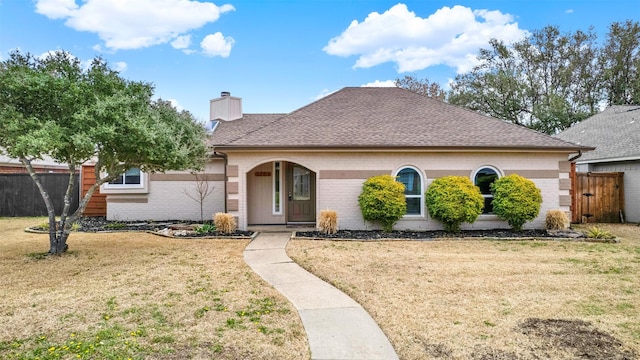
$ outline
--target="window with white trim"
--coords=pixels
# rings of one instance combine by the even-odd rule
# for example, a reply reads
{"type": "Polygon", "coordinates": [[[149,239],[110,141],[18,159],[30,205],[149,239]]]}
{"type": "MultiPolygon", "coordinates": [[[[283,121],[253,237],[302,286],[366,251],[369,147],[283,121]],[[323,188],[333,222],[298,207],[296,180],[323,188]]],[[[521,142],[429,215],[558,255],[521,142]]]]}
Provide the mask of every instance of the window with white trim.
{"type": "Polygon", "coordinates": [[[416,168],[410,167],[404,167],[399,170],[396,175],[397,180],[405,185],[405,195],[407,207],[407,211],[406,215],[423,215],[423,205],[424,201],[423,196],[423,182],[421,174],[416,168]]]}
{"type": "Polygon", "coordinates": [[[108,188],[143,188],[144,174],[137,168],[131,168],[124,173],[120,175],[115,179],[104,185],[108,188]]]}
{"type": "Polygon", "coordinates": [[[495,180],[497,180],[500,176],[499,170],[491,166],[487,166],[477,169],[473,176],[473,181],[475,185],[479,187],[481,193],[484,198],[484,205],[483,214],[489,214],[493,213],[493,207],[492,203],[493,199],[493,194],[491,190],[491,186],[495,180]]]}

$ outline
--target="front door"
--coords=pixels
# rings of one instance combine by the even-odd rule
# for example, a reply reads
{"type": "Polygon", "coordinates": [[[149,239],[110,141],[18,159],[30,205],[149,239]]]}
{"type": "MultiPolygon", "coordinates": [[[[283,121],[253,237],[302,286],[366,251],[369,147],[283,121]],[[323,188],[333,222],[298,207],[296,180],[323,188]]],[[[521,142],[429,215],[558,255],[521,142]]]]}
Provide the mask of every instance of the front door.
{"type": "Polygon", "coordinates": [[[287,167],[287,222],[315,222],[315,173],[304,167],[294,164],[289,163],[287,167]]]}

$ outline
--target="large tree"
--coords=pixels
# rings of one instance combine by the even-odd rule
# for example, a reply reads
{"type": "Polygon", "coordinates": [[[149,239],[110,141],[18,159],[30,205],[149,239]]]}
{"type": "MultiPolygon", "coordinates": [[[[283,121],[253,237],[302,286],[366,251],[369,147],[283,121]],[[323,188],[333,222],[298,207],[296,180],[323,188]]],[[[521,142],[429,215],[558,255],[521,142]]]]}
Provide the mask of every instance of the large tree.
{"type": "Polygon", "coordinates": [[[457,76],[452,85],[448,100],[452,103],[465,106],[492,116],[530,127],[546,133],[553,134],[597,112],[597,104],[602,98],[602,83],[598,61],[598,49],[595,44],[596,37],[591,28],[588,32],[577,31],[572,34],[561,34],[556,26],[548,26],[540,30],[533,31],[531,35],[511,46],[495,39],[490,41],[491,49],[481,49],[478,56],[479,63],[471,72],[457,76]]]}
{"type": "Polygon", "coordinates": [[[472,71],[456,76],[455,80],[451,85],[451,90],[448,97],[450,103],[464,106],[472,110],[494,117],[509,121],[516,124],[528,126],[530,119],[527,113],[527,99],[526,88],[520,79],[518,62],[513,50],[498,39],[490,39],[491,49],[480,49],[478,57],[479,65],[475,66],[472,71]]]}
{"type": "Polygon", "coordinates": [[[0,150],[21,161],[38,187],[46,205],[49,221],[49,254],[60,254],[68,250],[67,241],[73,224],[81,215],[95,190],[104,183],[112,181],[129,169],[137,168],[144,172],[162,172],[168,170],[201,169],[206,152],[204,128],[186,111],[179,112],[167,101],[153,99],[153,85],[124,79],[101,58],[95,58],[88,68],[83,67],[79,60],[68,52],[57,51],[40,58],[14,50],[6,61],[0,62],[0,150]],[[62,212],[57,221],[52,201],[32,166],[32,161],[46,156],[68,165],[69,180],[62,212]],[[87,161],[95,162],[96,181],[80,201],[78,209],[70,215],[70,203],[77,170],[87,161]]]}
{"type": "Polygon", "coordinates": [[[604,77],[608,94],[607,99],[609,105],[632,104],[640,104],[640,24],[636,21],[628,20],[624,23],[615,22],[610,25],[602,55],[601,60],[604,70],[604,77]]]}

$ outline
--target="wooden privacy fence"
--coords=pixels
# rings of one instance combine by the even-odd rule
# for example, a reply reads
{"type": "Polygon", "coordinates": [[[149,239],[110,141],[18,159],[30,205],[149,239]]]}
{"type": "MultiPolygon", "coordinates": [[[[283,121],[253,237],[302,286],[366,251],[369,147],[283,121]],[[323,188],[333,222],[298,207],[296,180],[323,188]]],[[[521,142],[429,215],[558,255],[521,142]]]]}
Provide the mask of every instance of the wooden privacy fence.
{"type": "MultiPolygon", "coordinates": [[[[47,216],[47,210],[41,195],[35,183],[28,174],[0,174],[0,216],[10,217],[25,216],[47,216]]],[[[56,215],[60,215],[64,206],[64,195],[67,189],[69,176],[68,174],[42,173],[39,176],[43,185],[49,194],[53,202],[56,215]]],[[[72,192],[71,206],[70,213],[77,209],[79,202],[78,197],[79,193],[78,178],[76,174],[76,185],[72,192]]]]}
{"type": "Polygon", "coordinates": [[[587,173],[574,173],[572,181],[573,196],[572,197],[572,222],[579,223],[617,223],[621,222],[624,209],[623,172],[589,172],[587,173]]]}

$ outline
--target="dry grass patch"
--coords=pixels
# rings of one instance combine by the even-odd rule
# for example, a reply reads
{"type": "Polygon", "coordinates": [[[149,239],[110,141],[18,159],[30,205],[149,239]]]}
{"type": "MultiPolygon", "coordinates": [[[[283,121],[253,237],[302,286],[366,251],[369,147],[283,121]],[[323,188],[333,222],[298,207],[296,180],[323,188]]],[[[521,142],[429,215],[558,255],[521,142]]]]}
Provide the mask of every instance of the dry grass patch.
{"type": "Polygon", "coordinates": [[[640,227],[633,225],[599,225],[620,238],[618,244],[557,241],[496,241],[482,240],[398,241],[376,242],[297,240],[290,242],[287,251],[294,260],[315,274],[332,283],[363,305],[389,337],[401,359],[576,359],[583,358],[634,359],[640,355],[640,227]]]}
{"type": "Polygon", "coordinates": [[[70,252],[62,257],[41,256],[48,248],[48,235],[24,233],[23,228],[41,223],[42,219],[0,219],[0,278],[3,296],[0,311],[0,358],[137,358],[172,359],[193,358],[236,359],[241,358],[264,359],[309,359],[306,337],[297,312],[280,294],[265,283],[246,266],[241,255],[248,240],[174,240],[143,233],[72,234],[69,239],[70,252]]]}

